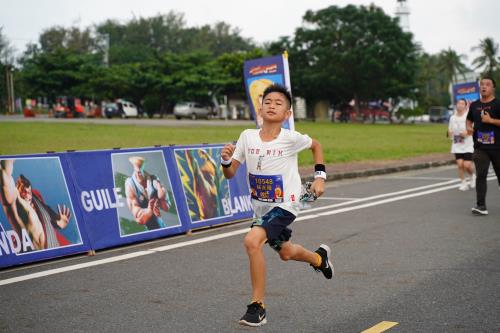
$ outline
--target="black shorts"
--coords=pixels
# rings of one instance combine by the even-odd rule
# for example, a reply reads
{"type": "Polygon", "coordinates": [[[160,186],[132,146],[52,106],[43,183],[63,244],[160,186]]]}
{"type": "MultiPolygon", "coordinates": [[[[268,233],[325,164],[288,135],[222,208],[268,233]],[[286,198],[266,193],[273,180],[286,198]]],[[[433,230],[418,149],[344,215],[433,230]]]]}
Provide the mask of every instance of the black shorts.
{"type": "Polygon", "coordinates": [[[472,153],[455,153],[455,160],[462,159],[466,161],[472,161],[472,153]]]}
{"type": "Polygon", "coordinates": [[[281,248],[282,243],[286,242],[291,238],[292,230],[287,227],[295,220],[296,216],[286,210],[279,207],[274,207],[273,209],[260,218],[257,219],[253,222],[251,227],[259,226],[265,229],[267,237],[267,241],[271,247],[275,250],[279,252],[281,248]]]}

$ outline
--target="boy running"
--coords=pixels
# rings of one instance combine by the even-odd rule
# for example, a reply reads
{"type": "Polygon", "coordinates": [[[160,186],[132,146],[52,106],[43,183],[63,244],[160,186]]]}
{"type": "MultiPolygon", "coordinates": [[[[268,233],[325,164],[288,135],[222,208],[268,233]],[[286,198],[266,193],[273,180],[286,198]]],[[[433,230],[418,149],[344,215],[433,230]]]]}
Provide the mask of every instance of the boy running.
{"type": "Polygon", "coordinates": [[[261,115],[264,121],[261,129],[248,129],[242,132],[236,145],[228,144],[223,147],[221,154],[221,161],[225,178],[232,178],[241,164],[246,163],[253,208],[256,217],[249,232],[245,237],[244,242],[249,259],[252,288],[252,299],[239,323],[248,326],[261,326],[267,322],[264,303],[266,270],[263,247],[266,242],[276,251],[284,261],[291,260],[307,262],[317,271],[321,271],[328,280],[333,277],[333,267],[329,258],[331,250],[328,246],[323,244],[314,252],[310,251],[299,245],[290,242],[292,230],[287,227],[295,220],[299,210],[299,200],[301,193],[301,180],[298,171],[298,153],[305,149],[311,149],[315,164],[315,179],[311,186],[311,191],[318,196],[323,195],[326,176],[322,148],[319,142],[295,131],[281,128],[282,123],[291,116],[291,95],[284,86],[272,85],[265,90],[263,94],[261,115]]]}

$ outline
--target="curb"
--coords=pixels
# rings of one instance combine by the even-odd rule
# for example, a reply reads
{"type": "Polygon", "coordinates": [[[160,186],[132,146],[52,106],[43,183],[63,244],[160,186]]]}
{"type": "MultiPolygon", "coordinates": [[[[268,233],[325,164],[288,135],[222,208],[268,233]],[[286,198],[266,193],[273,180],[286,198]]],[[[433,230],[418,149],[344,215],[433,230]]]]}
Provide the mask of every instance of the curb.
{"type": "MultiPolygon", "coordinates": [[[[437,161],[408,164],[397,166],[391,166],[379,168],[375,168],[364,170],[333,173],[328,174],[326,181],[330,181],[374,176],[400,172],[445,166],[454,164],[455,160],[451,159],[449,160],[437,161]]],[[[309,176],[301,175],[302,182],[313,181],[314,177],[311,175],[309,176]]]]}

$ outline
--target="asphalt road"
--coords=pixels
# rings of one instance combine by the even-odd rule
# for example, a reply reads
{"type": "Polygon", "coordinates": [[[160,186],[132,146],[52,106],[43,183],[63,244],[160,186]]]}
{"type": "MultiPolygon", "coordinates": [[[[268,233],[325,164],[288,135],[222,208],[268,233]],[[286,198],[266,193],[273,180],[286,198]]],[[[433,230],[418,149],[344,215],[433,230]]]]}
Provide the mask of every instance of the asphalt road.
{"type": "Polygon", "coordinates": [[[133,246],[100,252],[94,257],[79,256],[0,271],[0,332],[249,332],[382,332],[382,324],[390,332],[500,332],[500,191],[496,179],[489,180],[488,204],[489,216],[475,217],[469,212],[476,198],[473,191],[459,192],[454,167],[445,167],[371,178],[329,183],[326,194],[309,210],[304,210],[293,226],[293,240],[313,250],[321,243],[329,244],[333,250],[336,275],[332,280],[326,280],[304,263],[282,262],[271,249],[266,248],[268,274],[267,297],[268,325],[255,329],[236,324],[246,309],[250,294],[247,257],[241,244],[248,222],[196,232],[191,236],[181,236],[133,246]]]}

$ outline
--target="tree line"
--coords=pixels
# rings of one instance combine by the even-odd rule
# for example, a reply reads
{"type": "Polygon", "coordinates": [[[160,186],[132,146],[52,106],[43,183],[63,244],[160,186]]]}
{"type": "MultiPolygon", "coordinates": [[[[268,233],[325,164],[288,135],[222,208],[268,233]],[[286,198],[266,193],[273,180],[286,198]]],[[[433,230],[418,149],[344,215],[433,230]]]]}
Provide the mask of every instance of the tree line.
{"type": "Polygon", "coordinates": [[[450,104],[449,85],[471,69],[500,79],[500,64],[497,41],[486,36],[470,48],[479,54],[472,62],[474,68],[468,68],[464,63],[466,57],[449,48],[435,54],[427,54],[413,39],[413,35],[401,29],[396,18],[389,17],[376,5],[362,6],[349,5],[344,7],[332,6],[316,11],[308,10],[303,17],[303,25],[297,28],[293,36],[284,36],[275,41],[261,45],[241,36],[240,30],[224,22],[194,27],[187,26],[183,14],[174,12],[143,18],[134,18],[124,23],[110,20],[85,28],[53,26],[41,32],[37,43],[29,44],[16,62],[12,61],[12,47],[0,28],[0,108],[5,110],[6,100],[5,74],[7,69],[13,72],[16,96],[45,96],[53,103],[58,96],[73,96],[98,101],[120,97],[129,99],[147,110],[167,110],[178,101],[193,100],[204,102],[224,96],[244,96],[242,69],[244,60],[288,51],[293,94],[306,98],[309,107],[321,100],[336,104],[352,100],[363,101],[409,98],[417,100],[421,107],[450,104]]]}

